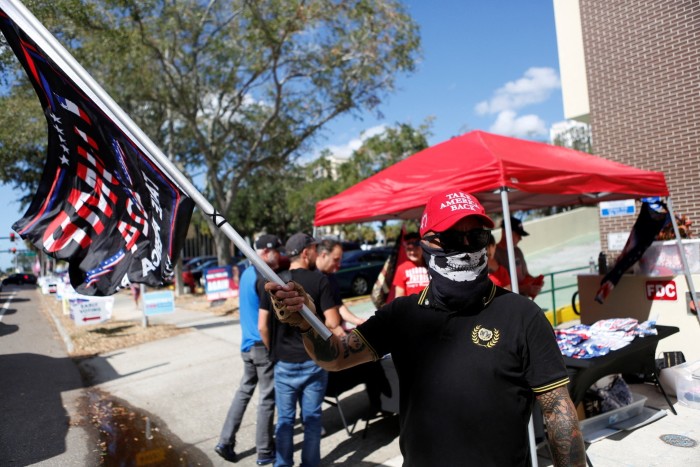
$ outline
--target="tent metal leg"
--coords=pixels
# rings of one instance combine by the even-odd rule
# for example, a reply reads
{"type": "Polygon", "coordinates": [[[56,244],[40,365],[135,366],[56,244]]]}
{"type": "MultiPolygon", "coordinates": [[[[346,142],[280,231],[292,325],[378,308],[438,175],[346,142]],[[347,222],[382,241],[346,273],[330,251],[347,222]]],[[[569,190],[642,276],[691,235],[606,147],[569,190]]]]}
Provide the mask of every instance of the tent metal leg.
{"type": "MultiPolygon", "coordinates": [[[[682,243],[682,241],[676,220],[675,214],[673,208],[671,198],[667,196],[667,201],[666,203],[675,235],[680,257],[682,261],[685,276],[689,291],[696,310],[700,310],[700,305],[694,286],[688,263],[682,243]]],[[[696,316],[700,325],[700,312],[697,312],[696,316]]]]}

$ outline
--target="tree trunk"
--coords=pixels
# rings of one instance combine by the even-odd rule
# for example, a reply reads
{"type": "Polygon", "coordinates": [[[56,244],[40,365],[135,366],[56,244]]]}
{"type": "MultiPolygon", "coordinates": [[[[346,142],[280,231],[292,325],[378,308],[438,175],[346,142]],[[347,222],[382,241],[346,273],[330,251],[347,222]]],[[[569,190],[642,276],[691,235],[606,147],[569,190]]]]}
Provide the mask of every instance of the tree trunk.
{"type": "Polygon", "coordinates": [[[220,229],[215,226],[211,225],[212,232],[215,244],[217,257],[219,265],[227,265],[231,263],[231,241],[220,229]]]}

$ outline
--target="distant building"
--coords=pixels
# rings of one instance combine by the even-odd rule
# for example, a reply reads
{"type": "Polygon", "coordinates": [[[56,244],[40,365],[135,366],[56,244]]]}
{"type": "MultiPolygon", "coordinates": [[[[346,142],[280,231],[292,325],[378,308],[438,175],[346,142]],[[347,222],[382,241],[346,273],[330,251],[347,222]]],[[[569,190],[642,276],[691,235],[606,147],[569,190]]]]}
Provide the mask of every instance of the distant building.
{"type": "Polygon", "coordinates": [[[554,142],[558,140],[566,147],[573,147],[575,143],[573,139],[573,130],[581,130],[582,132],[586,132],[590,131],[590,125],[586,124],[586,123],[574,120],[566,120],[566,121],[555,123],[550,127],[550,141],[554,142]]]}
{"type": "Polygon", "coordinates": [[[349,157],[342,157],[331,154],[325,154],[321,156],[324,160],[320,164],[318,160],[312,162],[313,166],[312,173],[314,178],[320,178],[329,177],[333,180],[338,180],[338,167],[347,162],[349,157]]]}
{"type": "MultiPolygon", "coordinates": [[[[675,212],[687,215],[695,224],[695,236],[700,225],[700,88],[700,5],[697,0],[655,0],[633,1],[585,0],[554,0],[554,6],[565,118],[591,124],[595,154],[604,158],[643,169],[663,172],[669,188],[675,212]]],[[[629,232],[637,216],[600,219],[601,247],[607,251],[607,233],[629,232]]],[[[608,255],[614,259],[618,251],[608,255]]]]}

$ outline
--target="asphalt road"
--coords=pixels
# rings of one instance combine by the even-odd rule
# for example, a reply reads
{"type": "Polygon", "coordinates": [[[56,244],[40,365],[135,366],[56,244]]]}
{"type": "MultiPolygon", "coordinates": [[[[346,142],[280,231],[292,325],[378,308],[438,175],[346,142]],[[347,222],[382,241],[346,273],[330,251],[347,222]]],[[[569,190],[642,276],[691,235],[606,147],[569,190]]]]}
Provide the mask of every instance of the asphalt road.
{"type": "Polygon", "coordinates": [[[49,315],[42,310],[39,289],[29,285],[21,286],[7,285],[0,294],[0,464],[4,466],[45,465],[99,465],[99,458],[95,450],[97,431],[89,423],[79,405],[85,403],[83,387],[80,374],[75,364],[67,355],[64,344],[49,315]]]}

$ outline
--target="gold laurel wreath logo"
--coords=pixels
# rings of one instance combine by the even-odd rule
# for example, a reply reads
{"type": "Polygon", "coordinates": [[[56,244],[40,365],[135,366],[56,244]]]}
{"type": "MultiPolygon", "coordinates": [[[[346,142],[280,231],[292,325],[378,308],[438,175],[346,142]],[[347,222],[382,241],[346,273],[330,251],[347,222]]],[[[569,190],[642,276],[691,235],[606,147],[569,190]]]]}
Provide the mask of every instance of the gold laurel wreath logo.
{"type": "Polygon", "coordinates": [[[472,340],[474,344],[488,348],[494,347],[498,342],[500,338],[500,333],[496,328],[492,331],[483,329],[491,334],[491,338],[484,343],[482,341],[479,337],[480,331],[483,327],[481,325],[477,325],[472,332],[472,340]]]}

